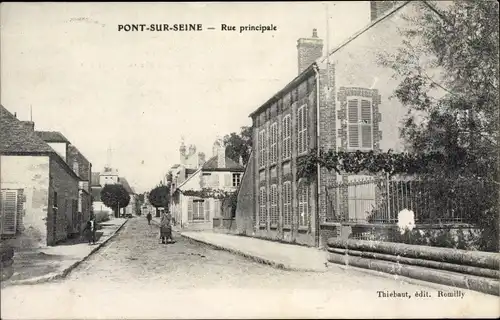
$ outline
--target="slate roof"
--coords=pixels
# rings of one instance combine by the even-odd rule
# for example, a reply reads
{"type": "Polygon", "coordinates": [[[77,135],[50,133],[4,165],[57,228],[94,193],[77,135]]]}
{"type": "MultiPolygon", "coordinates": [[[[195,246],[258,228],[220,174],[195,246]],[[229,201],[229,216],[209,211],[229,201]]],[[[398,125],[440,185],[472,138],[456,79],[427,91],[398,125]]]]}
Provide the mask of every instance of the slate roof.
{"type": "Polygon", "coordinates": [[[32,131],[31,131],[22,124],[20,120],[16,119],[4,106],[0,105],[0,153],[20,154],[33,153],[48,153],[55,154],[54,150],[37,135],[32,131]]]}
{"type": "Polygon", "coordinates": [[[211,158],[206,162],[202,165],[202,170],[215,170],[222,171],[220,170],[229,171],[244,171],[245,168],[241,165],[235,161],[231,159],[226,156],[225,159],[225,167],[223,168],[218,168],[218,155],[211,158]]]}
{"type": "Polygon", "coordinates": [[[46,142],[61,142],[70,143],[68,139],[61,133],[56,131],[36,131],[35,133],[43,140],[46,142]]]}

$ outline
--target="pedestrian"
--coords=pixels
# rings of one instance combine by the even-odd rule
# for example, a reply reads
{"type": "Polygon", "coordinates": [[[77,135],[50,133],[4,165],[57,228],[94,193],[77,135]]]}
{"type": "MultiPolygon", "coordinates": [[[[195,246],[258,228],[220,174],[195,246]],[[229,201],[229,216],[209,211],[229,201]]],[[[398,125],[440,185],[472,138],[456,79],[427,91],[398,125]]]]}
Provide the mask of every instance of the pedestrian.
{"type": "Polygon", "coordinates": [[[167,213],[163,213],[160,224],[160,237],[162,244],[165,244],[169,242],[173,242],[172,231],[171,220],[171,216],[169,212],[165,212],[167,213]]]}
{"type": "Polygon", "coordinates": [[[146,217],[148,221],[148,225],[150,225],[151,224],[152,216],[150,212],[146,215],[146,217]]]}
{"type": "Polygon", "coordinates": [[[94,244],[95,244],[96,238],[96,232],[95,217],[92,215],[91,215],[85,226],[84,230],[83,230],[87,238],[89,245],[94,244]]]}

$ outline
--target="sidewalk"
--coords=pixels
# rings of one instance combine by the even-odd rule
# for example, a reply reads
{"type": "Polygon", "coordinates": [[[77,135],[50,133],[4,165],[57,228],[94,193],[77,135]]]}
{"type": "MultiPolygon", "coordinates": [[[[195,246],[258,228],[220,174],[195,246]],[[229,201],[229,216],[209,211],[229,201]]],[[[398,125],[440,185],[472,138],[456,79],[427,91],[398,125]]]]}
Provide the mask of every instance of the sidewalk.
{"type": "Polygon", "coordinates": [[[79,238],[69,240],[56,246],[33,249],[21,250],[16,250],[14,256],[14,273],[12,277],[2,283],[2,287],[12,285],[36,284],[53,280],[63,278],[73,269],[112,238],[123,226],[129,220],[122,218],[112,218],[112,220],[100,223],[101,229],[97,230],[97,240],[95,245],[89,245],[86,241],[79,238]]]}
{"type": "Polygon", "coordinates": [[[239,236],[210,232],[197,232],[199,231],[189,232],[180,232],[183,237],[222,249],[279,268],[287,270],[323,272],[327,271],[327,253],[318,249],[296,245],[287,244],[243,236],[239,236]]]}

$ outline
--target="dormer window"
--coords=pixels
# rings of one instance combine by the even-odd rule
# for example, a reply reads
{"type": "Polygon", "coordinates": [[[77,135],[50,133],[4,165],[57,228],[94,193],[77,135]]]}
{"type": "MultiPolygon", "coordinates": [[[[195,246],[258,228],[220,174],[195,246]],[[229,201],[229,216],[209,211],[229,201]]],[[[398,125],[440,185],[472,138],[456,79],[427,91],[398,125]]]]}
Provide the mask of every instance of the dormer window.
{"type": "Polygon", "coordinates": [[[74,173],[78,175],[79,173],[79,165],[77,161],[75,160],[74,160],[72,165],[73,169],[73,171],[76,172],[74,173]]]}

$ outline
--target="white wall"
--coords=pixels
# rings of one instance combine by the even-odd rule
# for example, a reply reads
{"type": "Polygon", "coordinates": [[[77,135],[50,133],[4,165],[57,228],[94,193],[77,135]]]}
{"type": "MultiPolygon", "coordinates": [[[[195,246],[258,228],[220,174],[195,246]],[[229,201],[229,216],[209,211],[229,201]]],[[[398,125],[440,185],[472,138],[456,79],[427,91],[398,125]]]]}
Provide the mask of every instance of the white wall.
{"type": "Polygon", "coordinates": [[[24,233],[34,241],[41,245],[46,245],[47,230],[46,223],[48,208],[48,197],[50,164],[50,160],[48,156],[6,156],[2,155],[0,158],[0,180],[2,189],[24,189],[24,193],[26,200],[24,207],[25,212],[23,217],[24,233]]]}
{"type": "Polygon", "coordinates": [[[113,175],[101,174],[100,177],[100,185],[103,186],[107,184],[117,184],[119,176],[117,175],[113,175]]]}
{"type": "MultiPolygon", "coordinates": [[[[403,46],[403,39],[400,35],[398,30],[412,26],[402,16],[409,16],[413,17],[423,14],[418,2],[411,2],[394,14],[374,26],[356,38],[332,55],[331,60],[335,66],[335,85],[337,90],[341,87],[358,87],[378,90],[382,100],[378,111],[383,115],[379,130],[383,132],[379,147],[384,151],[391,149],[398,151],[403,151],[403,145],[399,135],[399,128],[407,110],[396,98],[391,98],[401,79],[392,79],[394,71],[387,67],[380,66],[378,62],[379,55],[394,54],[403,46]]],[[[427,68],[428,73],[437,79],[440,75],[438,70],[427,68]]],[[[425,56],[420,56],[423,65],[427,64],[429,60],[425,56]]],[[[439,95],[443,92],[436,91],[435,95],[439,95]]],[[[336,127],[341,128],[338,121],[336,127]]],[[[341,142],[337,140],[337,146],[341,142]]],[[[337,109],[339,108],[337,101],[337,109]]]]}
{"type": "Polygon", "coordinates": [[[63,142],[48,142],[47,144],[54,149],[59,156],[65,161],[66,161],[67,149],[67,144],[63,142]]]}

